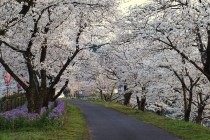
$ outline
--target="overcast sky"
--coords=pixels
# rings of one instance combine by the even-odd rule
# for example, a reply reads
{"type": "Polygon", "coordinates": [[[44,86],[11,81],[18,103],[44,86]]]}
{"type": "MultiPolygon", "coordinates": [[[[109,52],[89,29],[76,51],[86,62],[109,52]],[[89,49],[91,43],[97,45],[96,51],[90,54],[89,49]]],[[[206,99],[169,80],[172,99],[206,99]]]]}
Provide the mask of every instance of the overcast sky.
{"type": "Polygon", "coordinates": [[[125,3],[121,5],[122,9],[128,8],[129,6],[137,4],[141,4],[147,1],[148,0],[124,0],[125,2],[125,3]],[[127,2],[126,3],[126,1],[127,1],[127,2]]]}

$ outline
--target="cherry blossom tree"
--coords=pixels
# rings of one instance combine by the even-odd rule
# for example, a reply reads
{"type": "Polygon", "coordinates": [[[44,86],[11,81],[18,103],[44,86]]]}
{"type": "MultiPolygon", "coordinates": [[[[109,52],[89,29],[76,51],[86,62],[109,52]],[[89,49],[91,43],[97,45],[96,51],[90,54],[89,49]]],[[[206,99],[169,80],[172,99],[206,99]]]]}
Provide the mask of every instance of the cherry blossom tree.
{"type": "Polygon", "coordinates": [[[106,20],[110,18],[110,14],[114,16],[114,9],[115,3],[112,1],[96,1],[94,0],[86,2],[77,0],[79,1],[58,0],[60,1],[50,0],[46,1],[40,0],[20,0],[16,1],[14,0],[8,1],[4,0],[0,2],[1,15],[0,30],[0,37],[1,53],[0,62],[8,73],[18,82],[26,92],[26,95],[28,103],[28,111],[33,112],[40,113],[42,105],[47,106],[50,100],[55,100],[62,92],[68,84],[68,74],[71,69],[70,64],[74,64],[77,59],[77,55],[83,50],[91,46],[97,39],[101,32],[97,31],[95,27],[105,24],[106,20]],[[64,85],[56,96],[53,91],[56,85],[60,86],[64,85]],[[22,80],[20,74],[24,76],[22,80]]]}
{"type": "Polygon", "coordinates": [[[132,9],[131,13],[128,17],[128,24],[130,24],[129,29],[132,35],[129,39],[140,38],[145,39],[151,42],[156,50],[168,51],[167,58],[174,54],[175,54],[177,59],[161,65],[168,65],[173,73],[179,80],[183,88],[182,92],[186,119],[184,120],[189,120],[189,115],[191,110],[192,102],[195,105],[194,101],[198,101],[196,106],[199,111],[196,121],[200,124],[202,111],[206,105],[209,98],[209,91],[206,91],[208,84],[201,82],[204,81],[209,80],[209,59],[208,55],[209,41],[209,2],[205,0],[193,1],[186,1],[167,0],[163,1],[154,1],[149,4],[143,6],[139,6],[132,9]],[[186,91],[189,92],[187,100],[185,95],[186,91]],[[201,84],[203,88],[200,88],[201,84]]]}

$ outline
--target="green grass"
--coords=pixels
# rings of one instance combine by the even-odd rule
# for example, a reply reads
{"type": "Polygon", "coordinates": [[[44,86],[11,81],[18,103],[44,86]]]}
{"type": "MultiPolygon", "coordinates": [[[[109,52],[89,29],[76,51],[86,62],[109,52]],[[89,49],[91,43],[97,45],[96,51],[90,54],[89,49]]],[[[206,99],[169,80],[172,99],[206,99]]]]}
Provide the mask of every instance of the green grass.
{"type": "Polygon", "coordinates": [[[209,129],[202,126],[194,123],[175,120],[162,116],[160,116],[150,112],[144,112],[127,107],[119,104],[106,102],[96,101],[91,101],[91,102],[102,105],[106,107],[109,107],[119,111],[125,114],[136,118],[144,122],[152,124],[162,129],[167,131],[172,134],[186,140],[210,140],[210,131],[209,129]]]}
{"type": "Polygon", "coordinates": [[[34,128],[24,128],[17,130],[13,131],[9,130],[0,131],[0,140],[58,140],[56,139],[63,140],[87,140],[88,138],[88,131],[87,126],[83,117],[79,109],[74,106],[70,104],[67,104],[67,109],[65,115],[66,116],[65,119],[64,126],[63,126],[57,130],[54,129],[49,127],[48,129],[46,128],[42,129],[34,128]]]}

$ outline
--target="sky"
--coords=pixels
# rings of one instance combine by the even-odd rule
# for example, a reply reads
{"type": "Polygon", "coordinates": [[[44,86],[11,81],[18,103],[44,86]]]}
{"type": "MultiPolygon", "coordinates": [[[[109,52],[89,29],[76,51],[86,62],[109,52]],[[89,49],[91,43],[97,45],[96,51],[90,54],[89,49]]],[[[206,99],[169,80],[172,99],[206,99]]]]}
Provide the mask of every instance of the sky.
{"type": "Polygon", "coordinates": [[[122,9],[127,8],[130,6],[138,4],[142,4],[146,2],[148,0],[124,0],[125,2],[125,3],[121,5],[122,9]]]}

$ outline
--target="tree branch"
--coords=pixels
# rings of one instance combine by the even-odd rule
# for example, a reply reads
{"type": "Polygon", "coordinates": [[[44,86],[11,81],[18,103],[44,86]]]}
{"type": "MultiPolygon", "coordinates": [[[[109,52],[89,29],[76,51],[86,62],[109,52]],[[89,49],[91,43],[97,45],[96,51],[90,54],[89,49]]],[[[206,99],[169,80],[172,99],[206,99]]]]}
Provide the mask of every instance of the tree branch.
{"type": "Polygon", "coordinates": [[[62,93],[67,86],[69,81],[67,80],[65,83],[65,84],[61,89],[56,96],[53,97],[52,101],[55,101],[62,93]]]}
{"type": "Polygon", "coordinates": [[[25,82],[20,79],[13,71],[6,63],[2,58],[1,56],[0,58],[0,62],[8,73],[20,84],[25,91],[29,90],[28,89],[28,87],[25,83],[25,82]]]}
{"type": "Polygon", "coordinates": [[[1,42],[13,50],[17,52],[23,53],[27,52],[22,50],[21,50],[16,47],[13,46],[4,41],[0,40],[0,42],[1,42]]]}
{"type": "Polygon", "coordinates": [[[176,48],[178,47],[174,46],[168,36],[167,38],[170,43],[168,43],[160,39],[156,39],[159,41],[169,46],[179,54],[180,54],[182,58],[183,58],[193,65],[193,67],[194,65],[196,69],[197,69],[202,73],[208,78],[210,78],[210,75],[206,72],[200,67],[192,60],[182,52],[178,49],[176,48]]]}

